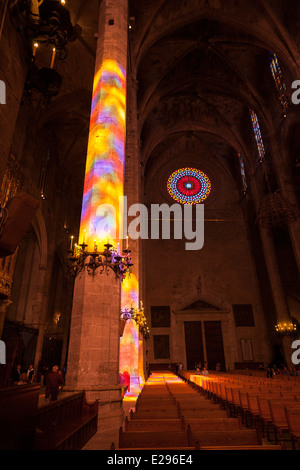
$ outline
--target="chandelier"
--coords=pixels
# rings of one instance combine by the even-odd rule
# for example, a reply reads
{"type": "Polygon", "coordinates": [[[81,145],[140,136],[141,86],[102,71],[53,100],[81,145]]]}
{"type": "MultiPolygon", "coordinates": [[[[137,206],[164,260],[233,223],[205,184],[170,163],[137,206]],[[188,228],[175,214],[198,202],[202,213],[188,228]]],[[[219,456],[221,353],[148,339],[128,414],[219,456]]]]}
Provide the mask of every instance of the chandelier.
{"type": "Polygon", "coordinates": [[[131,273],[132,268],[131,255],[130,257],[131,250],[125,249],[122,254],[108,242],[104,246],[104,250],[99,252],[95,241],[93,251],[87,251],[88,245],[84,242],[80,245],[75,244],[73,249],[73,237],[71,237],[71,245],[67,257],[66,264],[67,272],[71,274],[75,277],[81,272],[86,269],[89,274],[95,275],[96,270],[99,269],[100,274],[105,272],[108,274],[109,270],[114,271],[117,277],[123,280],[127,273],[131,273]]]}
{"type": "Polygon", "coordinates": [[[257,218],[257,222],[263,227],[270,227],[270,228],[283,226],[296,221],[298,217],[296,210],[293,206],[279,191],[274,191],[276,192],[265,195],[261,202],[258,213],[257,218]]]}
{"type": "Polygon", "coordinates": [[[65,62],[68,52],[67,46],[69,42],[74,42],[81,36],[82,30],[79,25],[72,26],[70,14],[65,5],[65,0],[8,0],[9,4],[12,21],[18,31],[22,33],[27,44],[27,49],[31,54],[31,58],[26,79],[24,93],[24,97],[30,96],[33,89],[38,90],[43,96],[43,100],[45,104],[49,104],[52,98],[59,94],[62,83],[62,77],[54,68],[55,58],[65,62]],[[49,67],[38,67],[36,60],[37,49],[41,46],[45,46],[41,51],[44,56],[50,48],[52,56],[50,61],[50,54],[49,56],[49,67]]]}
{"type": "Polygon", "coordinates": [[[10,0],[9,5],[12,19],[18,31],[23,31],[25,35],[28,39],[40,42],[46,44],[52,44],[56,49],[60,55],[63,61],[67,55],[67,50],[66,45],[70,42],[74,42],[82,34],[82,28],[78,25],[72,26],[69,12],[65,5],[65,0],[45,0],[41,2],[29,0],[10,0]]]}
{"type": "Polygon", "coordinates": [[[126,308],[123,310],[121,310],[121,320],[125,321],[125,322],[129,320],[134,320],[139,328],[140,333],[144,336],[145,339],[148,339],[150,335],[150,331],[147,325],[147,322],[144,311],[143,303],[141,300],[140,304],[140,308],[126,308]]]}
{"type": "Polygon", "coordinates": [[[291,322],[287,321],[288,322],[281,322],[275,325],[276,332],[279,334],[283,336],[295,336],[297,331],[297,325],[291,322]]]}

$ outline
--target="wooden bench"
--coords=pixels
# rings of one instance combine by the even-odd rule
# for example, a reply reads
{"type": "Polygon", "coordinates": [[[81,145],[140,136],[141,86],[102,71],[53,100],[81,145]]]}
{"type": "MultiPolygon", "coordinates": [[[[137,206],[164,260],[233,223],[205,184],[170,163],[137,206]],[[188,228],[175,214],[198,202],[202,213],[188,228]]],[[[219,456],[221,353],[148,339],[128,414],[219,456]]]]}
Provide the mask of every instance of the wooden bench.
{"type": "Polygon", "coordinates": [[[288,399],[283,399],[279,400],[275,399],[268,400],[271,418],[271,424],[274,430],[276,445],[278,442],[278,438],[283,439],[283,432],[288,430],[288,424],[286,415],[285,410],[285,405],[289,405],[295,408],[300,408],[300,403],[295,401],[295,399],[292,398],[288,399]]]}
{"type": "MultiPolygon", "coordinates": [[[[247,392],[248,409],[250,417],[251,417],[251,425],[255,426],[261,424],[260,413],[259,407],[258,404],[258,399],[260,396],[264,396],[264,392],[260,392],[252,393],[247,392]]],[[[275,393],[269,394],[265,397],[267,398],[274,397],[274,398],[279,397],[281,396],[279,391],[275,393]]]]}
{"type": "Polygon", "coordinates": [[[182,419],[153,419],[145,420],[143,419],[129,420],[126,416],[125,421],[125,432],[132,431],[150,431],[154,432],[163,431],[181,431],[185,430],[184,423],[182,419]]]}
{"type": "Polygon", "coordinates": [[[119,433],[119,449],[150,449],[188,448],[188,437],[187,432],[181,431],[145,432],[141,431],[137,432],[124,432],[121,426],[119,433]]]}
{"type": "Polygon", "coordinates": [[[262,444],[260,436],[256,430],[245,430],[223,431],[192,431],[190,427],[188,426],[187,430],[189,446],[211,447],[220,446],[247,446],[260,445],[262,444]]]}
{"type": "Polygon", "coordinates": [[[182,410],[180,416],[187,420],[191,418],[201,419],[205,418],[209,419],[214,418],[224,418],[228,417],[227,412],[223,410],[208,408],[209,409],[197,410],[182,410]]]}
{"type": "Polygon", "coordinates": [[[193,418],[185,419],[183,416],[183,422],[185,426],[189,426],[192,431],[229,431],[241,429],[242,425],[241,420],[233,418],[207,418],[197,419],[193,418]]]}
{"type": "Polygon", "coordinates": [[[177,408],[173,409],[157,410],[144,410],[135,412],[131,410],[130,411],[130,420],[146,420],[151,419],[149,420],[170,419],[176,419],[180,418],[177,408]]]}
{"type": "Polygon", "coordinates": [[[157,409],[157,407],[162,408],[176,407],[176,401],[170,397],[170,398],[166,399],[157,397],[159,398],[141,398],[136,402],[135,407],[136,411],[138,410],[153,409],[157,409]]]}
{"type": "Polygon", "coordinates": [[[11,387],[0,389],[0,449],[5,450],[32,450],[34,445],[34,441],[36,420],[40,390],[40,385],[20,385],[11,387]]]}
{"type": "Polygon", "coordinates": [[[297,442],[299,447],[300,445],[300,408],[296,408],[288,405],[289,406],[285,406],[285,412],[287,420],[289,432],[291,437],[292,444],[293,450],[296,450],[296,444],[297,442]]]}
{"type": "Polygon", "coordinates": [[[54,402],[41,406],[38,411],[37,420],[37,425],[35,439],[35,450],[80,450],[91,438],[96,433],[98,425],[98,402],[88,403],[84,392],[79,392],[61,398],[54,402]]]}

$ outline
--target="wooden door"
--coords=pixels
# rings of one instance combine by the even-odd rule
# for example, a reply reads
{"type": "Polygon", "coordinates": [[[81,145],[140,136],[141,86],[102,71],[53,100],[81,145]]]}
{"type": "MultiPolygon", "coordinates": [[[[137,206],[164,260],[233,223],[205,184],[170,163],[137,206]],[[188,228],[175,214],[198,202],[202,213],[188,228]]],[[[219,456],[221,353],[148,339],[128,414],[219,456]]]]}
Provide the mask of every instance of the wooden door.
{"type": "Polygon", "coordinates": [[[208,368],[210,370],[216,370],[216,365],[218,362],[221,364],[222,370],[225,370],[225,361],[223,341],[222,332],[221,321],[205,321],[204,324],[205,337],[208,368]]]}
{"type": "Polygon", "coordinates": [[[203,345],[202,328],[202,322],[198,322],[184,322],[185,330],[186,355],[187,364],[185,364],[185,368],[189,370],[195,370],[195,366],[200,360],[203,365],[204,359],[203,345]]]}

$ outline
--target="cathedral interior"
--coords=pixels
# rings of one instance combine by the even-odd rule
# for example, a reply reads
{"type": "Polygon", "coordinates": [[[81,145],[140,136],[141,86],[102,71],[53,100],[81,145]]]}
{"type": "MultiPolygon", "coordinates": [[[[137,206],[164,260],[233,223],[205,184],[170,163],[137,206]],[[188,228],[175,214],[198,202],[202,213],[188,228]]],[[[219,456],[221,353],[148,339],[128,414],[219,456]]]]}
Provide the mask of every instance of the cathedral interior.
{"type": "Polygon", "coordinates": [[[0,362],[0,390],[14,389],[13,374],[19,363],[24,373],[32,363],[35,372],[32,387],[40,386],[45,367],[58,365],[64,376],[64,393],[71,394],[84,390],[90,400],[99,402],[99,423],[106,422],[108,428],[121,425],[126,401],[120,390],[120,373],[130,372],[132,394],[138,393],[151,375],[164,369],[176,375],[181,362],[185,371],[195,371],[196,364],[206,364],[210,373],[267,375],[268,367],[297,369],[300,361],[293,361],[293,345],[300,337],[300,138],[300,99],[300,3],[294,0],[136,0],[0,0],[0,204],[0,338],[5,348],[5,361],[0,362]]]}

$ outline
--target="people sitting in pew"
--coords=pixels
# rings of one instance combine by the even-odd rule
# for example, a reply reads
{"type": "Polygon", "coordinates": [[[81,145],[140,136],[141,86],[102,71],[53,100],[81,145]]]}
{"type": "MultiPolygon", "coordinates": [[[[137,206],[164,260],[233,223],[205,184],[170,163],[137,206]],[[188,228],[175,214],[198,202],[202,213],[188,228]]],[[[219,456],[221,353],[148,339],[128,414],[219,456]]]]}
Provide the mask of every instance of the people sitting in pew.
{"type": "Polygon", "coordinates": [[[21,373],[19,380],[17,383],[17,385],[27,385],[28,383],[27,374],[25,373],[21,373]]]}
{"type": "Polygon", "coordinates": [[[204,367],[202,371],[202,375],[207,376],[209,375],[209,373],[206,367],[204,367]]]}

